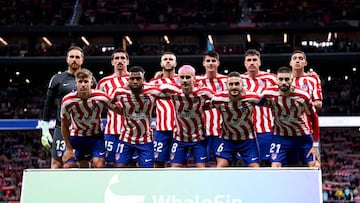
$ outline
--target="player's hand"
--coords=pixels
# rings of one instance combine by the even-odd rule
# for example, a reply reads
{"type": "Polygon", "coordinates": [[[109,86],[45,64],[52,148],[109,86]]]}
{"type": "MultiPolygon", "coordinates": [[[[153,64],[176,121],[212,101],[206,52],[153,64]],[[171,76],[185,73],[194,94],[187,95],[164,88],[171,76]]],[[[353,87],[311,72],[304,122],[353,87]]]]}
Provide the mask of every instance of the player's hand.
{"type": "Polygon", "coordinates": [[[72,159],[75,159],[76,161],[76,157],[73,150],[71,149],[66,149],[66,150],[63,155],[62,158],[62,160],[65,164],[68,160],[72,159]]]}
{"type": "Polygon", "coordinates": [[[309,71],[305,73],[305,75],[310,76],[319,76],[315,71],[311,70],[310,70],[309,71]]]}
{"type": "Polygon", "coordinates": [[[311,156],[309,155],[313,155],[313,158],[316,164],[314,165],[320,166],[321,161],[321,157],[318,147],[312,147],[308,154],[307,153],[307,157],[311,156]]]}
{"type": "Polygon", "coordinates": [[[121,114],[119,115],[124,115],[124,110],[121,104],[120,103],[116,103],[115,105],[115,109],[114,109],[116,113],[121,114]]]}
{"type": "Polygon", "coordinates": [[[41,142],[43,146],[47,149],[50,149],[53,142],[53,139],[51,133],[50,135],[49,126],[49,122],[47,121],[43,121],[42,124],[42,133],[41,142]]]}
{"type": "Polygon", "coordinates": [[[163,72],[161,71],[157,71],[154,76],[154,79],[161,79],[163,76],[163,72]]]}

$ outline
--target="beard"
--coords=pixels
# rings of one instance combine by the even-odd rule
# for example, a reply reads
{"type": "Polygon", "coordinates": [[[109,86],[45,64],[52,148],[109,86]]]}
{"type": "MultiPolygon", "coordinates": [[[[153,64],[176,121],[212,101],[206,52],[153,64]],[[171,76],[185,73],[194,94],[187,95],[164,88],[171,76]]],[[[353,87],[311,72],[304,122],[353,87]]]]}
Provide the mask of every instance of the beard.
{"type": "Polygon", "coordinates": [[[163,70],[169,72],[173,71],[175,68],[176,67],[164,67],[163,70]]]}
{"type": "Polygon", "coordinates": [[[136,94],[142,93],[141,92],[143,88],[143,86],[137,86],[135,87],[130,87],[131,91],[136,94]]]}
{"type": "Polygon", "coordinates": [[[230,96],[234,98],[238,96],[240,93],[240,91],[236,89],[233,89],[229,91],[230,96]]]}
{"type": "Polygon", "coordinates": [[[283,85],[278,88],[283,92],[287,92],[290,88],[290,85],[283,85]]]}

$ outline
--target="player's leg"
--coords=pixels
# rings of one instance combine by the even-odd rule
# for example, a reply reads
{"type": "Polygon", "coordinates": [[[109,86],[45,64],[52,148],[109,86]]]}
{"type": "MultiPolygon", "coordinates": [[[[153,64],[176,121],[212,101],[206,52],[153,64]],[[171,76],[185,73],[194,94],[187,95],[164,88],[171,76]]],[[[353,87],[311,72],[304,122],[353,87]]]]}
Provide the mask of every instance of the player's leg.
{"type": "Polygon", "coordinates": [[[204,168],[206,167],[207,159],[207,145],[206,140],[203,140],[198,142],[192,143],[193,154],[195,165],[198,168],[204,168]]]}
{"type": "Polygon", "coordinates": [[[246,166],[247,165],[249,167],[260,167],[260,158],[258,145],[256,141],[256,139],[250,139],[248,140],[238,141],[237,147],[237,151],[240,153],[243,160],[246,166]]]}
{"type": "Polygon", "coordinates": [[[149,142],[149,143],[135,145],[135,148],[139,156],[139,164],[141,168],[153,168],[154,166],[154,153],[153,142],[149,142]]]}
{"type": "Polygon", "coordinates": [[[216,142],[216,147],[217,145],[216,152],[215,151],[217,165],[216,165],[218,168],[223,167],[229,167],[230,163],[232,163],[232,162],[234,155],[232,154],[236,153],[236,152],[233,147],[231,142],[228,140],[222,138],[218,138],[216,142]]]}
{"type": "Polygon", "coordinates": [[[127,167],[129,167],[130,162],[131,164],[133,154],[134,154],[135,149],[133,145],[123,141],[119,140],[120,148],[119,152],[117,153],[116,153],[115,157],[116,163],[116,167],[122,168],[127,167]]]}
{"type": "Polygon", "coordinates": [[[289,140],[289,137],[274,135],[272,141],[270,148],[271,167],[281,167],[286,163],[287,159],[288,151],[291,150],[292,145],[291,144],[291,140],[289,140]]]}
{"type": "Polygon", "coordinates": [[[258,144],[259,150],[260,162],[261,166],[265,167],[269,167],[271,166],[270,159],[270,146],[272,143],[272,138],[273,134],[272,132],[268,132],[266,133],[259,133],[256,135],[256,139],[258,144]]]}
{"type": "Polygon", "coordinates": [[[172,142],[173,131],[155,131],[154,136],[154,167],[157,168],[163,168],[166,166],[166,162],[168,162],[170,157],[170,149],[172,142]]]}
{"type": "Polygon", "coordinates": [[[63,139],[63,137],[61,133],[61,127],[55,127],[54,132],[53,141],[51,151],[51,168],[55,169],[58,168],[63,168],[62,156],[65,151],[65,143],[63,139]]]}
{"type": "Polygon", "coordinates": [[[104,135],[105,145],[105,151],[106,149],[105,156],[105,167],[107,168],[111,168],[115,167],[116,163],[115,158],[116,153],[120,150],[119,136],[110,134],[106,134],[104,135]]]}
{"type": "Polygon", "coordinates": [[[188,152],[189,146],[187,146],[187,143],[178,141],[174,139],[173,139],[172,143],[173,143],[171,148],[170,159],[171,167],[176,168],[184,167],[185,166],[186,158],[188,152]]]}
{"type": "Polygon", "coordinates": [[[91,148],[90,151],[91,151],[92,159],[92,167],[95,168],[104,168],[104,164],[105,162],[104,160],[106,151],[105,148],[104,138],[101,134],[97,136],[92,137],[88,137],[87,136],[88,140],[87,146],[91,148]]]}

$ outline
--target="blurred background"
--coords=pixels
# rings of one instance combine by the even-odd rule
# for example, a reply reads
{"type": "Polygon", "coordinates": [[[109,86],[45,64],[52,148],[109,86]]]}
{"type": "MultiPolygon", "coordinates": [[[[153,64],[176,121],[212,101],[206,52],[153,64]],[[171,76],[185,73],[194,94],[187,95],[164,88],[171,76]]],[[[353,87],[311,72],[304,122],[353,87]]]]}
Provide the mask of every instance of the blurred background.
{"type": "MultiPolygon", "coordinates": [[[[314,1],[298,0],[189,0],[185,1],[169,0],[62,0],[0,0],[0,119],[41,119],[43,104],[47,86],[52,75],[60,71],[66,70],[65,54],[70,45],[80,45],[85,51],[85,62],[83,66],[93,71],[98,80],[112,72],[110,57],[113,50],[119,47],[125,48],[130,56],[130,66],[139,65],[145,68],[148,80],[159,70],[160,55],[165,51],[172,51],[178,56],[178,65],[189,64],[194,66],[199,74],[204,72],[202,65],[202,55],[206,50],[213,49],[219,53],[221,63],[219,71],[225,74],[230,71],[244,72],[243,55],[248,48],[258,49],[262,55],[262,70],[274,72],[278,67],[289,64],[291,52],[295,49],[306,51],[308,63],[306,69],[315,71],[321,77],[324,98],[321,116],[360,116],[360,90],[359,79],[360,57],[360,34],[359,23],[360,3],[356,0],[318,0],[314,1]]],[[[352,128],[322,128],[323,186],[325,202],[360,202],[359,192],[360,144],[359,126],[352,128]]],[[[0,201],[18,201],[20,197],[21,176],[23,168],[34,168],[49,167],[50,154],[41,147],[39,130],[0,131],[0,201]]]]}

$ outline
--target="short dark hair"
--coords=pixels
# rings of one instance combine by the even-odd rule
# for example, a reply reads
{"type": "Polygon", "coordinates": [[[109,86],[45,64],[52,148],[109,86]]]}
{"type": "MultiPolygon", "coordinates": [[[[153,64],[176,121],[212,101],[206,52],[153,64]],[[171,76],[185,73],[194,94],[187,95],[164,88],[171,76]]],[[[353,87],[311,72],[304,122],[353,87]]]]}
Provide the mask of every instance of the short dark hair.
{"type": "Polygon", "coordinates": [[[70,46],[67,51],[67,56],[69,52],[73,50],[77,50],[81,52],[82,57],[84,57],[84,52],[82,48],[78,46],[70,46]]]}
{"type": "Polygon", "coordinates": [[[127,59],[129,59],[129,56],[126,50],[122,48],[118,48],[116,49],[112,52],[111,59],[113,59],[116,52],[117,53],[124,53],[125,54],[127,59]]]}
{"type": "Polygon", "coordinates": [[[144,74],[145,74],[145,70],[140,66],[132,66],[129,70],[130,73],[135,72],[140,72],[144,74]]]}
{"type": "Polygon", "coordinates": [[[211,51],[207,51],[204,53],[203,60],[204,60],[206,56],[208,56],[216,58],[218,61],[220,58],[219,54],[215,51],[209,50],[211,51]]]}
{"type": "Polygon", "coordinates": [[[233,71],[229,73],[228,76],[229,77],[241,77],[241,74],[240,73],[236,71],[233,71]]]}
{"type": "Polygon", "coordinates": [[[297,54],[298,53],[303,55],[304,57],[304,59],[306,59],[306,55],[304,51],[297,49],[293,51],[291,55],[291,57],[295,54],[297,54]]]}
{"type": "Polygon", "coordinates": [[[245,57],[249,55],[255,55],[259,57],[260,59],[261,55],[259,51],[255,49],[249,49],[245,52],[244,57],[245,57]]]}
{"type": "Polygon", "coordinates": [[[285,66],[281,66],[283,67],[278,68],[277,73],[291,73],[292,71],[289,67],[285,66]]]}

